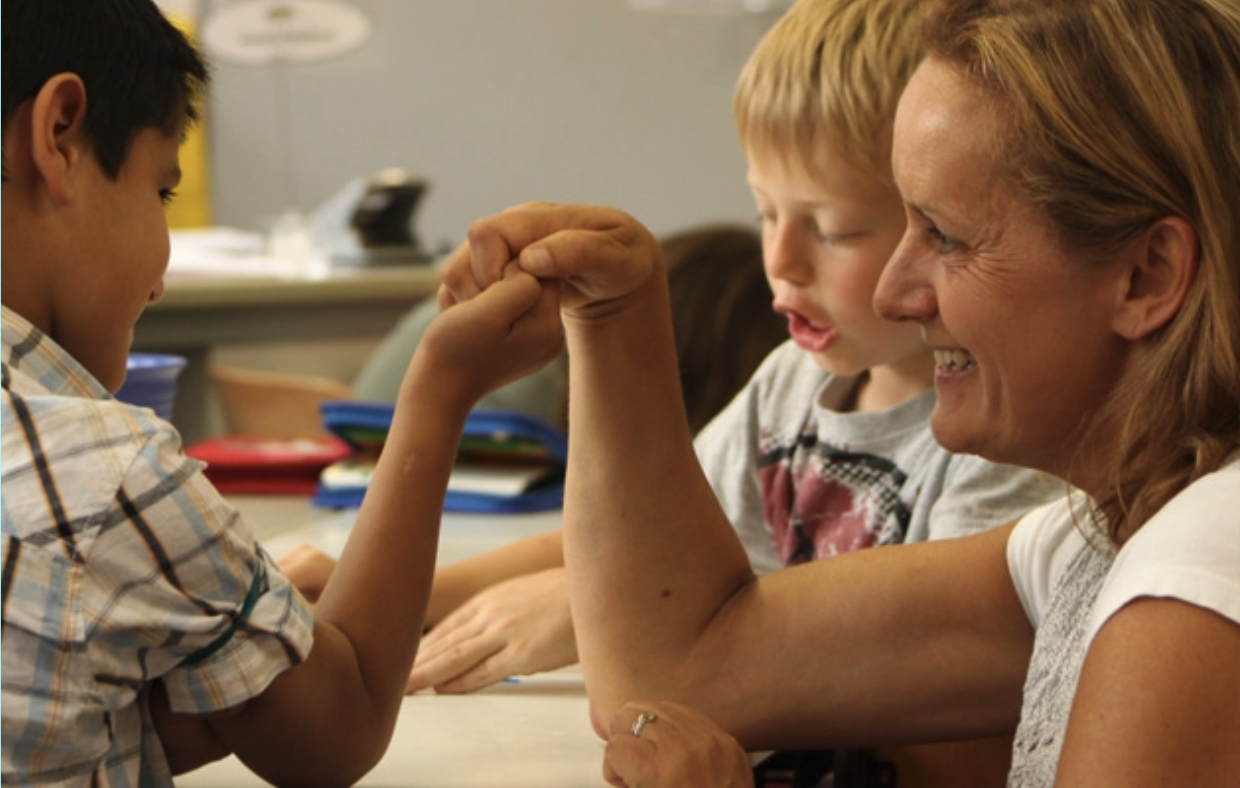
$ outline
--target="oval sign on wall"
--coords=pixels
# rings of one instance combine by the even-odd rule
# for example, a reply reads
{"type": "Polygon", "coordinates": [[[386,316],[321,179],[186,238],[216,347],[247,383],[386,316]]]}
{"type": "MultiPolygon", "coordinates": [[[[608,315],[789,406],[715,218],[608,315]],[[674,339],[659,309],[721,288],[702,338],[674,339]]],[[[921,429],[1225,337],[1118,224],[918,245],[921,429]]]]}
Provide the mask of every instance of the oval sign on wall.
{"type": "Polygon", "coordinates": [[[315,62],[337,57],[357,49],[370,37],[372,27],[369,18],[357,7],[341,0],[244,0],[214,10],[204,21],[201,34],[204,46],[211,57],[242,64],[263,65],[279,62],[315,62]]]}

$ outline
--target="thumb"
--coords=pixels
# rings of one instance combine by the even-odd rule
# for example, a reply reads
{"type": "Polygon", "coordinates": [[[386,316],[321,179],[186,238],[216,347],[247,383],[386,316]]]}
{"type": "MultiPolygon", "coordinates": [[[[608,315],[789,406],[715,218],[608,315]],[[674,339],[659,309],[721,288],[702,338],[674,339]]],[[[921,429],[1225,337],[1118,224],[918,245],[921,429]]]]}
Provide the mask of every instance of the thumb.
{"type": "Polygon", "coordinates": [[[469,302],[458,304],[457,307],[471,307],[483,314],[511,324],[519,317],[526,314],[538,304],[543,295],[543,284],[533,276],[520,270],[518,266],[510,264],[504,270],[501,278],[469,302]]]}

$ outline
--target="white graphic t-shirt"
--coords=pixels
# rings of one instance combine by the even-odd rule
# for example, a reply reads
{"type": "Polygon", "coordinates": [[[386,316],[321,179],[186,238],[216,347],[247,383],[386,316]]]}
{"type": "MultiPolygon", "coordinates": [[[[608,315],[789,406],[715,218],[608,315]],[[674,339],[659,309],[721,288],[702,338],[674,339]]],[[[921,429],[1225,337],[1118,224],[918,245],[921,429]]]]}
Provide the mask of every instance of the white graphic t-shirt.
{"type": "Polygon", "coordinates": [[[700,433],[696,441],[698,456],[756,571],[766,571],[878,545],[957,537],[1007,523],[1065,492],[1063,483],[1031,470],[993,463],[971,455],[951,454],[938,445],[928,427],[935,396],[932,389],[887,411],[846,414],[838,409],[851,399],[858,380],[829,375],[791,341],[773,351],[739,395],[700,433]]]}

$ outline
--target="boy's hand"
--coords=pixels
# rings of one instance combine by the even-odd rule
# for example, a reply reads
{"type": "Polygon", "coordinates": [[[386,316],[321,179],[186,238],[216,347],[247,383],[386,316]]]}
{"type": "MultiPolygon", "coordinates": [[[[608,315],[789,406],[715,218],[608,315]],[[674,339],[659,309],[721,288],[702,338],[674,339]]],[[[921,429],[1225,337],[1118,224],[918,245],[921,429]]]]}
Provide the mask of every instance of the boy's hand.
{"type": "Polygon", "coordinates": [[[302,544],[296,546],[277,561],[277,565],[288,577],[293,586],[311,603],[316,603],[336,566],[336,559],[307,544],[302,544]]]}
{"type": "Polygon", "coordinates": [[[593,318],[622,308],[625,299],[663,271],[662,248],[650,231],[628,214],[613,208],[540,202],[518,205],[494,216],[475,221],[469,229],[469,240],[455,251],[445,263],[439,301],[441,308],[470,300],[498,280],[510,261],[516,260],[521,269],[542,279],[561,279],[560,307],[566,316],[593,318]]]}
{"type": "Polygon", "coordinates": [[[557,669],[575,663],[577,656],[567,595],[565,570],[561,567],[516,577],[484,589],[433,627],[423,640],[405,691],[411,693],[432,685],[440,693],[471,692],[496,683],[508,677],[557,669]]]}
{"type": "Polygon", "coordinates": [[[559,287],[557,282],[543,282],[524,272],[515,264],[499,269],[499,279],[471,300],[441,306],[442,312],[432,321],[418,345],[412,364],[428,365],[434,369],[424,371],[435,379],[437,387],[467,402],[475,402],[487,393],[537,370],[558,356],[565,345],[559,314],[559,287]]]}

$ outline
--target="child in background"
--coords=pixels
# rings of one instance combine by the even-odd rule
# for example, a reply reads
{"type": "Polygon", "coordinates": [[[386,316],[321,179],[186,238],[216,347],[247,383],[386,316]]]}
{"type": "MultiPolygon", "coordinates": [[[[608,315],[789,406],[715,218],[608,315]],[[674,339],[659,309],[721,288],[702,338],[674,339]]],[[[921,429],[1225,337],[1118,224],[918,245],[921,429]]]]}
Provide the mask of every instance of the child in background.
{"type": "MultiPolygon", "coordinates": [[[[440,312],[435,298],[424,298],[405,314],[370,355],[350,385],[354,397],[360,400],[376,402],[394,402],[398,396],[404,369],[429,325],[440,312]]],[[[548,365],[485,396],[477,405],[482,408],[516,411],[534,416],[562,430],[567,425],[567,355],[562,354],[548,365]]]]}
{"type": "Polygon", "coordinates": [[[177,152],[209,76],[199,55],[150,0],[6,0],[3,5],[2,415],[3,599],[3,784],[172,786],[172,776],[233,752],[264,779],[279,784],[351,784],[372,767],[387,748],[419,638],[436,552],[440,512],[462,425],[483,384],[528,373],[510,363],[537,346],[543,364],[563,348],[554,293],[515,269],[489,302],[439,320],[410,363],[387,447],[336,574],[313,614],[193,461],[182,454],[177,432],[150,411],[116,401],[136,320],[161,293],[170,250],[164,208],[181,179],[177,152]],[[437,328],[480,311],[466,335],[437,328]],[[528,316],[548,312],[549,331],[528,316]],[[416,412],[434,412],[434,419],[413,420],[416,412]]]}

